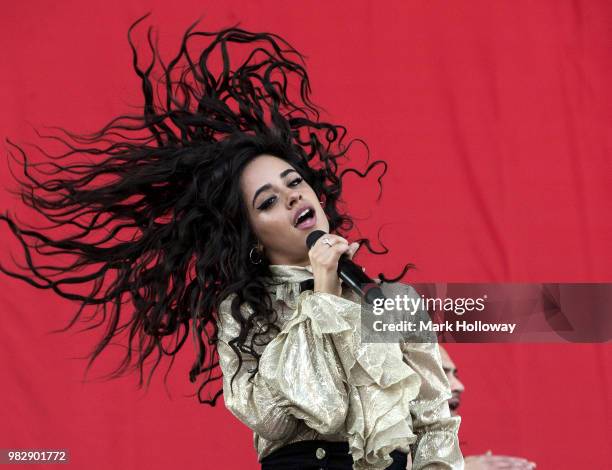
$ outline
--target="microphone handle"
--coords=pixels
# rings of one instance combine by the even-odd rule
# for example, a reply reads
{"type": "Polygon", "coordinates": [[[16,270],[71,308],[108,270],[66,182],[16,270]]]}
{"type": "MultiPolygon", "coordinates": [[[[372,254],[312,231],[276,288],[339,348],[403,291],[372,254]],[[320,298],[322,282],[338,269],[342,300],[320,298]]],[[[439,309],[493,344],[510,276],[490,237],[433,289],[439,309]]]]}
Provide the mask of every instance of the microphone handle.
{"type": "Polygon", "coordinates": [[[363,272],[362,268],[349,260],[346,254],[343,254],[338,261],[338,274],[340,278],[344,282],[362,298],[368,303],[371,304],[378,298],[384,299],[385,298],[381,288],[363,272]]]}

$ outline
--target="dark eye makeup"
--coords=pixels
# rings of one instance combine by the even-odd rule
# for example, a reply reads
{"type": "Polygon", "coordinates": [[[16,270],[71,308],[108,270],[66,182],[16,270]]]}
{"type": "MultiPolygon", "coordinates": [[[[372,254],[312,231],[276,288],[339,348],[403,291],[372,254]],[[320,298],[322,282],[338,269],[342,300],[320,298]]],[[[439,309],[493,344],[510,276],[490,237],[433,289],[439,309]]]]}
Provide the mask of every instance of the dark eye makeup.
{"type": "MultiPolygon", "coordinates": [[[[262,211],[267,209],[273,205],[277,198],[276,196],[271,196],[263,201],[257,208],[257,209],[262,211]]],[[[291,187],[295,187],[299,185],[303,180],[303,178],[301,177],[298,177],[294,178],[289,182],[287,186],[291,187]]]]}
{"type": "Polygon", "coordinates": [[[276,200],[276,196],[274,196],[267,199],[259,206],[258,205],[258,210],[265,210],[271,206],[274,202],[276,200]]]}

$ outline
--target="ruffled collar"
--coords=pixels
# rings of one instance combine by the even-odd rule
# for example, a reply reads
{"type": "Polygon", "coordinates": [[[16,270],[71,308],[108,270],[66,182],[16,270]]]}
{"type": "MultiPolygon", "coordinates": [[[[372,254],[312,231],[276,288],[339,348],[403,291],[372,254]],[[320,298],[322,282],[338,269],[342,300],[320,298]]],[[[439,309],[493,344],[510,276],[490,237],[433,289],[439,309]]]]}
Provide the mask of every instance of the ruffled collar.
{"type": "Polygon", "coordinates": [[[271,291],[276,300],[280,300],[291,307],[295,305],[295,301],[299,295],[302,289],[302,281],[313,280],[313,275],[311,266],[279,265],[270,265],[269,268],[272,274],[272,278],[271,291]]]}
{"type": "Polygon", "coordinates": [[[272,273],[275,278],[287,282],[300,282],[307,279],[311,279],[313,276],[312,268],[310,265],[306,266],[284,265],[270,265],[269,267],[272,273]]]}

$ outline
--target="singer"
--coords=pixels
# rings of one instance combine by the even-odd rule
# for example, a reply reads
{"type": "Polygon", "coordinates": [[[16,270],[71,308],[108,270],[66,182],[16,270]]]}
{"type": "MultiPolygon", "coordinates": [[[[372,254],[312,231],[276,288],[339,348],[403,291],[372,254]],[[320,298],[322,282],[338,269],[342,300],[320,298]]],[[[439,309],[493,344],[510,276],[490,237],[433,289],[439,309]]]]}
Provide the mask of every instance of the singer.
{"type": "MultiPolygon", "coordinates": [[[[196,358],[189,375],[192,382],[203,376],[199,391],[200,401],[214,406],[220,391],[211,399],[202,399],[202,390],[222,377],[225,406],[252,431],[262,470],[327,469],[463,469],[463,460],[457,439],[460,417],[451,417],[447,401],[451,396],[437,344],[362,344],[359,336],[360,298],[340,281],[337,262],[343,254],[352,259],[361,243],[373,252],[365,238],[351,243],[346,239],[354,223],[339,207],[343,177],[348,171],[363,176],[382,161],[373,162],[365,173],[339,164],[346,153],[345,127],[320,120],[318,109],[310,99],[310,85],[302,55],[277,35],[229,28],[213,33],[188,29],[176,57],[163,61],[149,33],[152,61],[144,64],[131,38],[142,17],[129,28],[128,37],[143,93],[143,107],[135,114],[119,116],[97,133],[80,136],[70,133],[57,137],[67,145],[66,153],[54,157],[50,173],[24,163],[23,201],[63,230],[22,228],[9,213],[0,216],[24,246],[25,274],[1,265],[1,271],[81,304],[71,326],[89,306],[95,311],[88,319],[106,325],[104,338],[92,353],[88,367],[113,339],[118,342],[126,329],[127,356],[111,376],[118,377],[130,368],[134,351],[141,379],[146,359],[153,355],[153,372],[163,355],[176,355],[190,335],[195,338],[196,358]],[[307,236],[316,229],[327,232],[308,250],[307,236]]],[[[28,156],[19,146],[14,153],[27,162],[28,156]]]]}

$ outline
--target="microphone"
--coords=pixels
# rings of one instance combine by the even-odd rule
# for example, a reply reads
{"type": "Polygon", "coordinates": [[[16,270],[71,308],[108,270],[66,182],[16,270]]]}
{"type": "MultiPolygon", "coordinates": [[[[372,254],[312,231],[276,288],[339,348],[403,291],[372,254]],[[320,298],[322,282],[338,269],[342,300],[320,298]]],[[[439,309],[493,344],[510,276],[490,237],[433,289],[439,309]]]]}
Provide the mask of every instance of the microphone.
{"type": "MultiPolygon", "coordinates": [[[[347,254],[342,254],[338,261],[338,276],[356,293],[369,304],[373,304],[375,299],[385,299],[382,289],[370,278],[364,273],[361,267],[348,258],[347,254]]],[[[321,230],[316,230],[307,235],[306,244],[310,250],[317,240],[327,234],[321,230]]]]}

